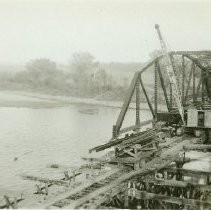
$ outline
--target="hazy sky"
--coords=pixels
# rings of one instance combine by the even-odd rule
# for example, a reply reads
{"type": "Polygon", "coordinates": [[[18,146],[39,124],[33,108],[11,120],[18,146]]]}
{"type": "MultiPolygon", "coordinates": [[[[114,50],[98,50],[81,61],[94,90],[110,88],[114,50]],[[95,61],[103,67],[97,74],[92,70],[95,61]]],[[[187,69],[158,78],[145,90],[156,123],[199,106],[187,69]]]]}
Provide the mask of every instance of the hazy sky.
{"type": "Polygon", "coordinates": [[[15,0],[11,1],[7,0],[0,0],[0,63],[23,63],[31,59],[45,57],[53,60],[59,62],[67,63],[74,51],[87,51],[94,55],[97,60],[106,62],[117,61],[123,62],[134,61],[142,62],[148,60],[148,54],[155,49],[159,49],[160,47],[157,35],[153,25],[156,23],[160,24],[161,30],[169,44],[172,50],[201,50],[206,49],[211,50],[211,1],[110,1],[65,1],[61,0],[55,1],[51,0],[47,1],[31,0],[26,1],[15,0]]]}

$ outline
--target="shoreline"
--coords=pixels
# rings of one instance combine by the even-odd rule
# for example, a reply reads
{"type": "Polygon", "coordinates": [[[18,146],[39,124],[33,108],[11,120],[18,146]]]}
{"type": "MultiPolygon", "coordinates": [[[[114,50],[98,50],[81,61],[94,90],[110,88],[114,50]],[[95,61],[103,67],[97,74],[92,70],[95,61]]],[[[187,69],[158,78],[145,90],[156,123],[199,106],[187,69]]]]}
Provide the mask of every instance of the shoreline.
{"type": "MultiPolygon", "coordinates": [[[[119,101],[108,101],[98,100],[91,98],[85,98],[73,97],[58,95],[45,94],[41,93],[37,93],[25,91],[1,90],[0,93],[0,107],[4,107],[25,108],[54,108],[67,106],[72,104],[72,105],[76,104],[92,106],[97,106],[114,108],[118,108],[118,109],[122,107],[123,102],[119,101]]],[[[141,103],[140,106],[142,107],[141,110],[149,110],[148,105],[145,103],[141,103]]],[[[129,109],[135,109],[135,103],[131,103],[129,107],[129,109]]]]}

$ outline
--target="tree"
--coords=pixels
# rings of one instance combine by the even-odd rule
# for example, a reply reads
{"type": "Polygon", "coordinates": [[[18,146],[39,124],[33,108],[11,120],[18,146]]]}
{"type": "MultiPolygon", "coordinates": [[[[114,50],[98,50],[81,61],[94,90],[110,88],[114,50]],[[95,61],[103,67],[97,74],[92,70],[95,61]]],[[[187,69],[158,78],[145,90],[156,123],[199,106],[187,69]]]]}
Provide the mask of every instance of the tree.
{"type": "Polygon", "coordinates": [[[59,73],[57,69],[56,63],[50,60],[45,58],[40,58],[42,59],[36,59],[31,61],[26,64],[26,68],[28,76],[30,79],[33,85],[37,87],[41,86],[52,87],[56,84],[56,81],[55,81],[59,75],[59,73]]]}
{"type": "Polygon", "coordinates": [[[33,73],[51,73],[56,71],[57,69],[56,63],[48,59],[44,58],[39,58],[41,59],[37,59],[29,61],[26,65],[26,69],[29,71],[33,73]]]}
{"type": "Polygon", "coordinates": [[[74,79],[76,87],[77,87],[84,90],[86,92],[87,89],[90,85],[90,81],[91,83],[93,73],[97,68],[99,64],[99,63],[95,61],[95,59],[90,53],[86,52],[81,52],[79,53],[74,53],[72,57],[71,66],[71,67],[74,71],[74,79]]]}
{"type": "Polygon", "coordinates": [[[95,69],[99,64],[99,63],[95,61],[95,59],[90,53],[86,52],[81,52],[77,53],[74,53],[72,56],[71,66],[75,72],[76,73],[89,73],[95,69]]]}

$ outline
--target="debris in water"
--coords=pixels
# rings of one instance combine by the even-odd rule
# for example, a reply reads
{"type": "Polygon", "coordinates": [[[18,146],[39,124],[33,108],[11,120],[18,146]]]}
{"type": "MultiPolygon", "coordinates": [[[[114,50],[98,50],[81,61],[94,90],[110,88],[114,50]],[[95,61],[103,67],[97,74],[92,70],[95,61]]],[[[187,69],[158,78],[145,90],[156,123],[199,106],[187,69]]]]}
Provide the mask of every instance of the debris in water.
{"type": "Polygon", "coordinates": [[[57,164],[52,164],[51,163],[50,168],[59,168],[59,165],[57,164]]]}

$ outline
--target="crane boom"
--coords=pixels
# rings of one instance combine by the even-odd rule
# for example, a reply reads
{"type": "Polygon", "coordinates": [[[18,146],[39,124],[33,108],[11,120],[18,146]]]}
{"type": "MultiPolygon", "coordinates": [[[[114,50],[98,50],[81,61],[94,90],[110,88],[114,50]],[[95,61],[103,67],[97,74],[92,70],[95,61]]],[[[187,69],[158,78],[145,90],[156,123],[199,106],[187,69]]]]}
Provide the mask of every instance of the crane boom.
{"type": "Polygon", "coordinates": [[[157,31],[159,38],[161,46],[161,47],[166,64],[166,68],[169,79],[172,87],[172,91],[174,98],[176,102],[177,107],[179,111],[179,113],[184,124],[184,111],[181,98],[182,99],[178,85],[177,80],[173,67],[171,59],[169,54],[165,43],[163,39],[160,31],[158,23],[157,25],[156,23],[155,28],[157,31]]]}

